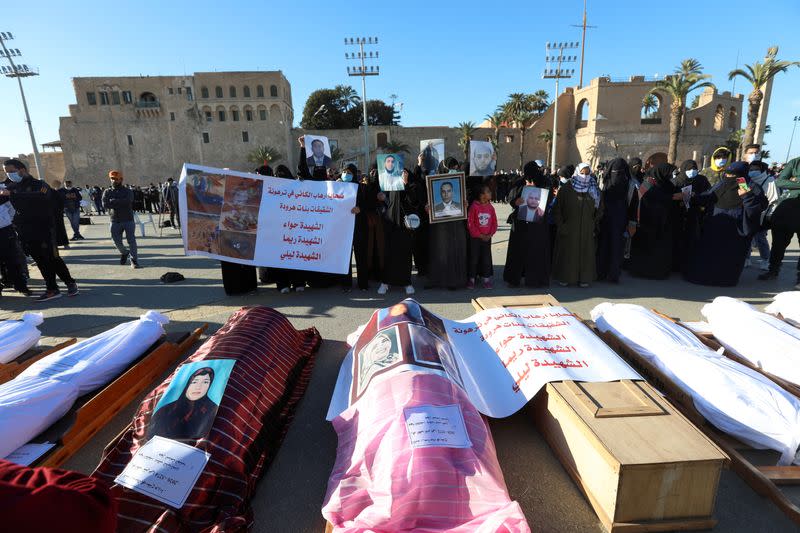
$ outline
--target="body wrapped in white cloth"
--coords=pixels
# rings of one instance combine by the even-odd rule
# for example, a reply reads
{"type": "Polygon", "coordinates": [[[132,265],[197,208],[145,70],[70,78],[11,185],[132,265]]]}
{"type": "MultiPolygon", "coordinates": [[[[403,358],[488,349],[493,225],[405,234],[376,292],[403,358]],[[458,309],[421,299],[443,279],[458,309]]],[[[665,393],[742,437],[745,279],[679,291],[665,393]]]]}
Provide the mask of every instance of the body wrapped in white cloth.
{"type": "Polygon", "coordinates": [[[764,309],[767,313],[775,315],[780,314],[786,319],[796,324],[800,324],[800,291],[789,291],[775,295],[771,304],[764,309]]]}
{"type": "Polygon", "coordinates": [[[795,458],[800,441],[800,401],[759,373],[716,353],[704,345],[688,330],[669,321],[638,305],[602,303],[593,309],[591,316],[602,332],[610,331],[664,373],[692,398],[696,409],[713,425],[723,431],[758,449],[772,449],[782,454],[777,464],[786,465],[796,462],[795,458]]]}
{"type": "Polygon", "coordinates": [[[711,303],[704,306],[701,312],[711,326],[711,330],[718,341],[727,349],[750,362],[755,366],[792,383],[800,385],[800,329],[793,326],[775,317],[757,310],[747,303],[728,297],[718,297],[711,303]]]}
{"type": "Polygon", "coordinates": [[[153,311],[149,311],[136,320],[121,324],[112,329],[58,351],[37,361],[14,379],[0,386],[0,458],[4,457],[29,441],[69,411],[76,399],[109,383],[118,376],[164,334],[163,325],[168,322],[168,318],[153,311]]]}
{"type": "Polygon", "coordinates": [[[24,353],[29,349],[37,345],[41,337],[41,333],[37,327],[43,322],[43,317],[42,313],[28,312],[24,313],[21,320],[8,320],[0,322],[0,364],[9,362],[15,359],[24,353]]]}

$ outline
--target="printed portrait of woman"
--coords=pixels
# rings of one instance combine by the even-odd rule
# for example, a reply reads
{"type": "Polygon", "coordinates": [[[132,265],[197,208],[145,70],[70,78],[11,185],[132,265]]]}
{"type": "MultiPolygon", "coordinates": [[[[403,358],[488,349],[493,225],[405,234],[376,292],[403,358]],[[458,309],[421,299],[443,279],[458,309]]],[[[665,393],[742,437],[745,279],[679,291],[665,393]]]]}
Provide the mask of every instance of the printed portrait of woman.
{"type": "Polygon", "coordinates": [[[398,323],[407,322],[415,323],[421,325],[425,325],[419,305],[414,300],[405,300],[393,306],[379,310],[378,315],[378,331],[398,323]]]}
{"type": "Polygon", "coordinates": [[[374,375],[403,361],[403,356],[399,341],[397,327],[379,332],[359,353],[357,361],[357,371],[356,375],[358,380],[357,396],[361,395],[374,375]]]}
{"type": "Polygon", "coordinates": [[[215,378],[214,368],[207,366],[194,371],[189,377],[179,397],[173,401],[157,408],[150,422],[147,435],[148,439],[156,435],[171,439],[197,439],[207,436],[213,424],[219,405],[207,396],[215,378]]]}

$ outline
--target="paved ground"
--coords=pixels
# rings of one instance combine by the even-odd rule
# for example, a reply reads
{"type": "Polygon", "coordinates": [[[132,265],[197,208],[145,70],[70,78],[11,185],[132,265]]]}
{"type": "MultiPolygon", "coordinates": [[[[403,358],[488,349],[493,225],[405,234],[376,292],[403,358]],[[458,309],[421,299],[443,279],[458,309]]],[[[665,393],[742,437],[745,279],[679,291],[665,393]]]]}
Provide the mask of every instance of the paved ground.
{"type": "MultiPolygon", "coordinates": [[[[297,328],[316,326],[325,340],[317,358],[312,381],[277,458],[260,484],[254,502],[257,532],[320,532],[325,526],[319,511],[336,451],[336,435],[324,417],[341,360],[347,352],[343,340],[377,308],[389,305],[405,297],[399,290],[379,298],[374,292],[342,294],[339,289],[309,290],[302,294],[279,295],[272,287],[261,287],[257,293],[241,297],[226,297],[222,289],[217,261],[183,256],[177,232],[165,228],[163,237],[152,236],[153,227],[146,228],[150,236],[140,240],[142,270],[134,270],[118,265],[118,256],[109,239],[105,217],[98,217],[97,224],[86,228],[87,240],[76,244],[64,254],[81,291],[79,296],[41,304],[11,293],[0,298],[0,318],[17,318],[21,312],[41,306],[46,318],[42,328],[45,335],[86,337],[153,309],[167,313],[171,318],[170,331],[187,330],[208,321],[211,334],[240,306],[257,304],[275,307],[288,316],[297,328]],[[176,285],[162,285],[158,278],[167,271],[180,271],[187,280],[176,285]]],[[[519,501],[535,531],[603,531],[598,519],[530,422],[525,411],[511,417],[490,422],[499,457],[512,498],[519,501]]],[[[738,288],[724,289],[694,286],[675,276],[667,281],[647,281],[624,277],[619,285],[597,284],[587,289],[553,287],[548,291],[572,310],[585,316],[601,301],[623,301],[639,303],[685,319],[699,319],[701,306],[719,294],[737,297],[759,306],[767,303],[776,292],[791,289],[798,248],[792,244],[781,279],[774,282],[757,282],[755,269],[747,269],[738,288]]],[[[793,531],[798,530],[770,502],[759,497],[734,474],[726,470],[721,479],[716,511],[719,524],[716,531],[793,531]]],[[[419,290],[415,298],[432,311],[457,320],[473,314],[469,298],[489,292],[419,290]]],[[[65,465],[90,474],[99,459],[103,448],[130,420],[139,402],[134,402],[65,465]]],[[[524,290],[507,290],[500,281],[509,229],[504,224],[495,240],[494,251],[496,286],[491,295],[524,294],[524,290]]],[[[42,288],[35,268],[32,286],[42,288]]],[[[505,219],[500,206],[498,219],[505,219]]]]}

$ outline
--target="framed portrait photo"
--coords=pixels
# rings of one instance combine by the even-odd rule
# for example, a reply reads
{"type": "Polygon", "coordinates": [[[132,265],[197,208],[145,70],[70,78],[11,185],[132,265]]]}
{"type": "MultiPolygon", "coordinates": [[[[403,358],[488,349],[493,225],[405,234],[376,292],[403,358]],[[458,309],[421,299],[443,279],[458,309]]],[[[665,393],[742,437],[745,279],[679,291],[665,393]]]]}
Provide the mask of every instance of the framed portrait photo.
{"type": "Polygon", "coordinates": [[[454,173],[450,174],[432,175],[427,177],[427,189],[430,206],[429,215],[430,223],[448,222],[467,219],[467,214],[465,177],[463,173],[454,173]]]}

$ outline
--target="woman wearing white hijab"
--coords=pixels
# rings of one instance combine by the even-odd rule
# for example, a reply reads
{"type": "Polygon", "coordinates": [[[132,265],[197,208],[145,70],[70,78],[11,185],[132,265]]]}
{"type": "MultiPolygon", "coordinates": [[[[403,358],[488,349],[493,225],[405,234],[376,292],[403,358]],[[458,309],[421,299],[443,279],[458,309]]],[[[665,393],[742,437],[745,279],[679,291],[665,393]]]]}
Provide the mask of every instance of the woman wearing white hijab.
{"type": "Polygon", "coordinates": [[[557,231],[553,267],[553,277],[563,286],[576,283],[581,287],[587,287],[596,277],[596,227],[601,214],[600,193],[596,179],[592,176],[590,166],[586,163],[580,163],[571,179],[559,189],[553,216],[557,226],[557,231]]]}

